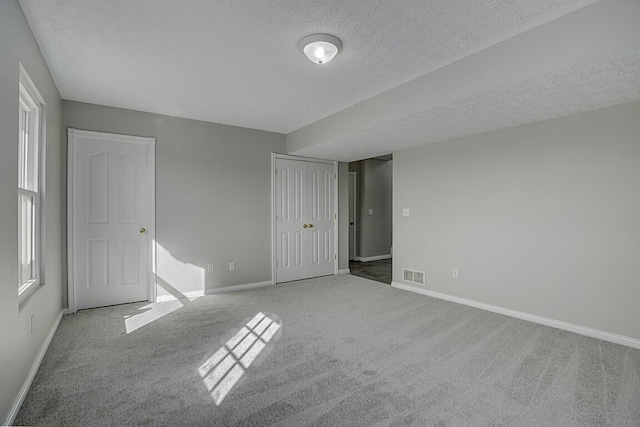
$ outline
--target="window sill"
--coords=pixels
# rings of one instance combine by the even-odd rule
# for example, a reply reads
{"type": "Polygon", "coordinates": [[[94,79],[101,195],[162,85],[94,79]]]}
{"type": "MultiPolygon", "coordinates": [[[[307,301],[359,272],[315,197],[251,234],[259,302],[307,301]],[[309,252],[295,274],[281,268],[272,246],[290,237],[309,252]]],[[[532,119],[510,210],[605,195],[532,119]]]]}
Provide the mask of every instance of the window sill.
{"type": "Polygon", "coordinates": [[[19,287],[18,297],[19,307],[20,311],[26,302],[37,290],[41,288],[41,284],[39,284],[36,280],[32,280],[19,287]]]}

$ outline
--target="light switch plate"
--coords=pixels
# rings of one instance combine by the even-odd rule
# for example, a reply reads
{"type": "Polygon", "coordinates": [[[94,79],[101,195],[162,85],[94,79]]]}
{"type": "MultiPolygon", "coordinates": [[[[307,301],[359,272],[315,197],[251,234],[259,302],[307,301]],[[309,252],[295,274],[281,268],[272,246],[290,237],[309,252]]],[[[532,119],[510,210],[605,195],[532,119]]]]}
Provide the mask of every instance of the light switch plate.
{"type": "Polygon", "coordinates": [[[368,212],[369,215],[373,215],[373,211],[374,213],[373,209],[369,209],[368,212]]]}

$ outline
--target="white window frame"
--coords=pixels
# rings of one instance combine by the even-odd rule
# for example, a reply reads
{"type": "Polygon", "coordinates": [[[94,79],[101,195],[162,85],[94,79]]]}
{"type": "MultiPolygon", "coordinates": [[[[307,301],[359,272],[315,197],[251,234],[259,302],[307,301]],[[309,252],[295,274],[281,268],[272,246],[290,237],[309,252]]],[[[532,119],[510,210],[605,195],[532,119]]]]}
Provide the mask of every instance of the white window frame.
{"type": "MultiPolygon", "coordinates": [[[[18,197],[18,229],[21,230],[21,197],[25,196],[33,198],[33,221],[32,242],[34,253],[32,279],[17,284],[18,300],[20,305],[44,283],[44,215],[45,169],[46,157],[45,153],[46,141],[46,103],[22,65],[20,63],[19,96],[19,130],[18,143],[20,148],[25,115],[28,115],[27,130],[28,137],[35,138],[27,142],[27,148],[34,156],[27,159],[23,158],[21,149],[18,155],[18,174],[22,170],[19,163],[32,162],[31,166],[35,171],[34,182],[30,183],[35,190],[21,187],[19,180],[17,191],[18,197]]],[[[18,252],[18,271],[22,272],[22,237],[19,231],[17,248],[18,252]]]]}

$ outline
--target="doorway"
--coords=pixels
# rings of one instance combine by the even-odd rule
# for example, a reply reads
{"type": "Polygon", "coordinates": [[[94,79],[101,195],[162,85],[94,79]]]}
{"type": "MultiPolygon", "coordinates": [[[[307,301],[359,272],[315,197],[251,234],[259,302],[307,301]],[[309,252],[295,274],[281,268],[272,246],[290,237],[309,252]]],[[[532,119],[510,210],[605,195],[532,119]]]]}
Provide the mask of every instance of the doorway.
{"type": "Polygon", "coordinates": [[[392,155],[386,155],[349,163],[349,267],[351,274],[389,284],[391,283],[392,261],[392,188],[393,166],[392,155]]]}

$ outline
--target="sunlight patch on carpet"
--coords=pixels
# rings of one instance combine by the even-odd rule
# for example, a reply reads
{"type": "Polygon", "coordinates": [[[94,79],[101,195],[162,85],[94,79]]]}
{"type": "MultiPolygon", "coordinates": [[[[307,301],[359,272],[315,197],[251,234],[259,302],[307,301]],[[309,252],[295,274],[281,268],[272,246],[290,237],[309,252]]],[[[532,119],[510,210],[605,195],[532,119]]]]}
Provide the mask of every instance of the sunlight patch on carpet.
{"type": "Polygon", "coordinates": [[[139,308],[139,313],[134,314],[132,315],[124,316],[125,330],[127,334],[129,334],[163,317],[184,306],[181,301],[177,299],[171,300],[159,303],[151,303],[139,308]]]}
{"type": "Polygon", "coordinates": [[[271,317],[261,312],[252,318],[219,349],[212,355],[198,368],[198,372],[205,386],[210,393],[216,405],[220,405],[227,395],[261,353],[281,328],[282,324],[276,321],[271,317]]]}

